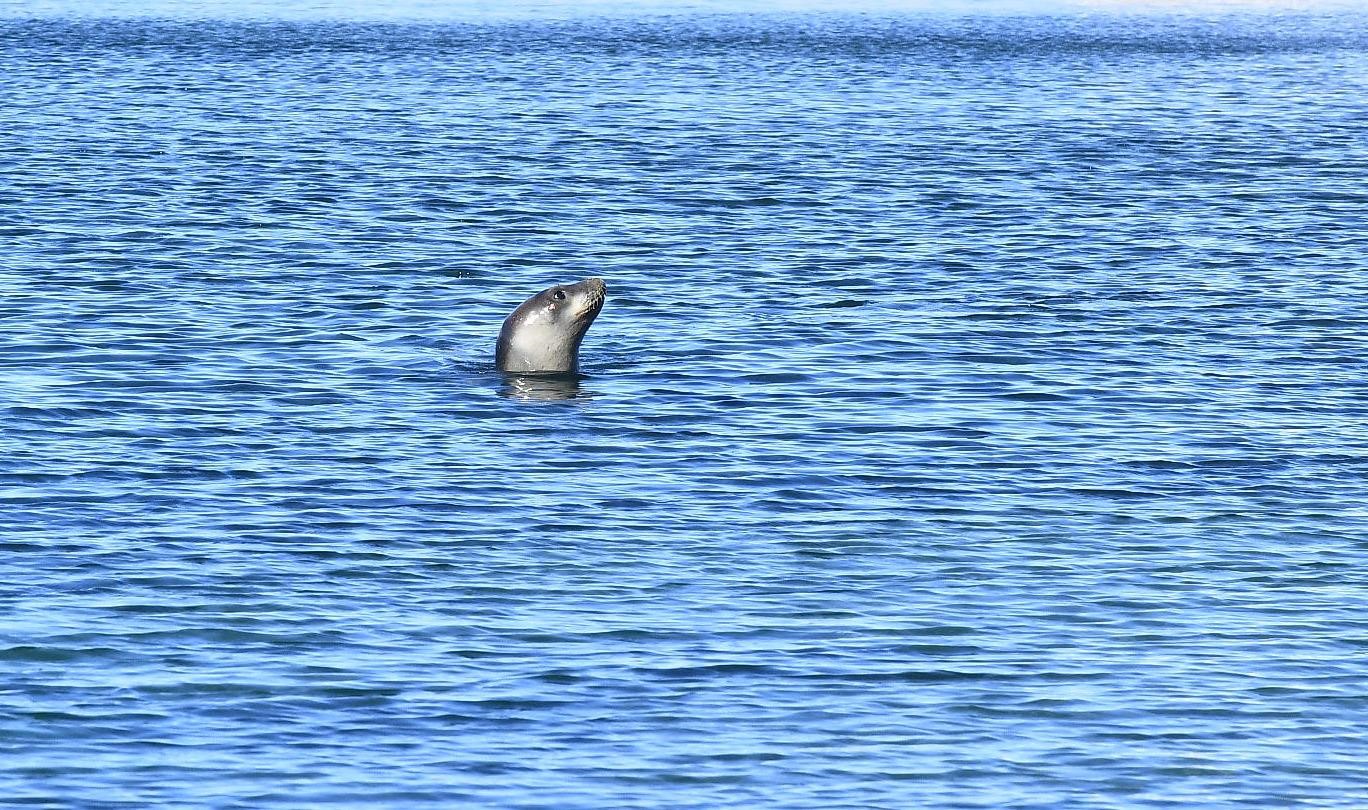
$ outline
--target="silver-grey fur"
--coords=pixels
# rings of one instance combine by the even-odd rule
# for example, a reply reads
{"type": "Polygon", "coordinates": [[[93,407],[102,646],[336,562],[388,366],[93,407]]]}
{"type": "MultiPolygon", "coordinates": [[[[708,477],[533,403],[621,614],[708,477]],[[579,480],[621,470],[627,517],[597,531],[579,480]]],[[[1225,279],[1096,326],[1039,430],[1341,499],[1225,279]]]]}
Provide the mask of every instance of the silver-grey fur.
{"type": "Polygon", "coordinates": [[[550,287],[529,298],[505,319],[496,347],[495,357],[497,367],[502,371],[518,373],[567,373],[576,371],[580,345],[587,330],[602,309],[606,293],[606,285],[601,278],[589,278],[574,284],[550,287]]]}

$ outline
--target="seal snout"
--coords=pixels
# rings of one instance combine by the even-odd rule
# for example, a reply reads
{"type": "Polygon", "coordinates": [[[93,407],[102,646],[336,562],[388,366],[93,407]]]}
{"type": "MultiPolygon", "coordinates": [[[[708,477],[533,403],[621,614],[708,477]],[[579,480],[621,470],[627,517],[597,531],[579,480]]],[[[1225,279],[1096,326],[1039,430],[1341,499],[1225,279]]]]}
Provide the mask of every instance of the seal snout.
{"type": "Polygon", "coordinates": [[[585,315],[592,317],[596,316],[603,306],[606,296],[606,282],[600,277],[591,277],[580,282],[579,286],[583,287],[588,296],[585,315]]]}

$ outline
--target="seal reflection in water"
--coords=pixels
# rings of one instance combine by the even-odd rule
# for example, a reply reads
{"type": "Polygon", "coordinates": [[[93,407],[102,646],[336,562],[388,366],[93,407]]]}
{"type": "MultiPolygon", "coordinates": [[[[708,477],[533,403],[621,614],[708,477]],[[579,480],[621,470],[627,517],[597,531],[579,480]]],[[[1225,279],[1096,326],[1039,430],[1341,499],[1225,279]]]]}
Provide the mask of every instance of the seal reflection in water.
{"type": "Polygon", "coordinates": [[[542,291],[528,299],[506,318],[497,342],[495,357],[497,366],[501,371],[519,374],[573,374],[577,369],[579,348],[586,332],[602,309],[606,293],[606,284],[601,278],[590,278],[574,284],[555,286],[542,291]]]}
{"type": "Polygon", "coordinates": [[[505,375],[504,383],[499,392],[502,396],[514,399],[528,401],[555,401],[592,398],[593,394],[589,391],[582,390],[580,376],[575,374],[533,374],[513,375],[505,375]]]}

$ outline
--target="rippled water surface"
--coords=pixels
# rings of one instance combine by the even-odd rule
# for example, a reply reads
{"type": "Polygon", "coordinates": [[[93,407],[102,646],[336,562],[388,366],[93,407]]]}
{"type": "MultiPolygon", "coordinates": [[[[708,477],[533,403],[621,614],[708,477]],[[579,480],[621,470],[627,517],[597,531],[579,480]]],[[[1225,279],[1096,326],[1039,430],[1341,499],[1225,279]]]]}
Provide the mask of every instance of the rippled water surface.
{"type": "Polygon", "coordinates": [[[1307,14],[629,14],[422,20],[14,15],[0,21],[0,408],[0,794],[15,806],[49,808],[262,807],[1368,807],[1367,534],[1368,46],[1363,17],[1307,14]],[[608,304],[586,339],[580,379],[504,378],[491,365],[501,319],[539,288],[592,275],[608,279],[608,304]]]}

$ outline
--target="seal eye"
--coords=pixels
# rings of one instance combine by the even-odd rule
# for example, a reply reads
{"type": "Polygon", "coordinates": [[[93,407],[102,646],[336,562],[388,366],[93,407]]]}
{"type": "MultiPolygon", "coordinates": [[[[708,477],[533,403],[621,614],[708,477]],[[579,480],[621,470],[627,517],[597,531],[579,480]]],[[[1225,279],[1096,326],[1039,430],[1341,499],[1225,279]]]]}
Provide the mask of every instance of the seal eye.
{"type": "Polygon", "coordinates": [[[562,290],[558,290],[553,294],[553,298],[558,301],[565,300],[566,296],[565,292],[562,290]]]}

